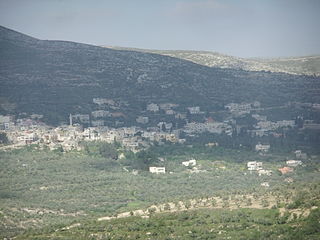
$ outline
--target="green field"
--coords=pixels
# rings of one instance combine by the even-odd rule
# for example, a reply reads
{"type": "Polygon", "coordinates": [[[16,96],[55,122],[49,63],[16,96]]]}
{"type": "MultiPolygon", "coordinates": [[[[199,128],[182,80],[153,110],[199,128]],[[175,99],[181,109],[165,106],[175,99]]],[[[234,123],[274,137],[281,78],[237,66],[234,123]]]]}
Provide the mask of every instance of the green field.
{"type": "MultiPolygon", "coordinates": [[[[75,222],[95,221],[98,217],[112,216],[118,213],[140,209],[147,209],[150,205],[181,201],[186,202],[190,199],[199,199],[214,196],[227,199],[239,195],[271,196],[278,205],[274,208],[283,207],[291,200],[295,202],[292,208],[308,208],[319,205],[317,194],[310,195],[306,193],[319,192],[319,188],[315,187],[320,182],[319,171],[319,157],[315,156],[304,167],[300,167],[287,176],[281,176],[276,169],[284,164],[286,156],[273,154],[262,156],[252,152],[231,150],[219,148],[211,149],[181,146],[164,146],[151,149],[155,157],[162,156],[167,159],[162,164],[166,166],[167,173],[163,175],[155,175],[139,169],[137,175],[133,174],[133,161],[138,161],[138,157],[131,153],[126,153],[127,159],[115,160],[94,152],[90,151],[63,153],[37,150],[32,147],[0,153],[0,162],[1,166],[0,175],[0,227],[1,237],[12,237],[30,230],[49,229],[69,225],[75,222]],[[274,170],[273,176],[259,176],[254,173],[250,174],[246,169],[246,163],[250,160],[262,160],[266,169],[274,170]],[[192,157],[197,158],[199,173],[191,173],[189,169],[181,165],[181,162],[192,157]],[[260,187],[261,183],[266,181],[270,184],[269,188],[260,187]],[[283,180],[289,177],[293,179],[294,183],[288,183],[283,180]]],[[[170,219],[174,215],[160,215],[170,219]]],[[[84,233],[80,231],[78,235],[84,237],[84,233]]],[[[271,203],[266,196],[267,205],[271,203]]],[[[116,219],[116,222],[128,221],[116,219]]],[[[158,161],[150,164],[160,164],[158,161]]],[[[119,225],[123,233],[123,227],[119,225]]],[[[216,214],[214,210],[211,214],[216,214]]]]}

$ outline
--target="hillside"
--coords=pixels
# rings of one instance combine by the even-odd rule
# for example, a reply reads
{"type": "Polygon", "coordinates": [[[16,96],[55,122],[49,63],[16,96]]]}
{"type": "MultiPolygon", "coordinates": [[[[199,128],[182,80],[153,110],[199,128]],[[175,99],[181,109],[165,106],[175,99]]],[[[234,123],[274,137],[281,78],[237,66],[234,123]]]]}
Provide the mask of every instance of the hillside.
{"type": "Polygon", "coordinates": [[[169,56],[186,60],[202,65],[210,67],[214,67],[234,69],[240,69],[250,71],[262,71],[279,72],[291,74],[306,75],[313,75],[320,76],[320,56],[317,55],[313,56],[278,58],[241,58],[227,55],[215,52],[205,51],[172,50],[157,50],[141,49],[131,48],[115,47],[111,47],[112,49],[123,50],[132,50],[142,52],[146,52],[159,54],[169,56]]]}
{"type": "Polygon", "coordinates": [[[95,109],[92,98],[107,98],[117,102],[114,111],[125,113],[126,121],[130,121],[142,112],[148,103],[178,103],[180,107],[193,106],[199,106],[205,110],[218,109],[231,102],[241,102],[260,101],[264,106],[279,105],[290,101],[313,102],[320,102],[320,83],[318,77],[292,75],[266,72],[253,72],[231,69],[213,68],[197,64],[177,58],[155,54],[133,51],[111,49],[71,42],[39,40],[11,30],[0,27],[0,50],[1,114],[15,114],[20,112],[44,114],[47,121],[56,124],[62,121],[67,121],[69,113],[87,113],[95,109]]]}
{"type": "Polygon", "coordinates": [[[122,239],[156,239],[160,240],[171,239],[183,239],[187,240],[198,239],[246,239],[250,240],[263,239],[279,239],[283,240],[290,239],[319,239],[319,222],[316,221],[320,214],[319,210],[313,210],[311,214],[306,218],[287,221],[288,216],[280,216],[277,210],[255,210],[245,209],[232,211],[224,210],[211,210],[205,209],[196,211],[186,211],[173,214],[157,214],[148,219],[142,219],[138,217],[130,217],[126,219],[119,219],[107,222],[86,221],[88,222],[74,224],[58,229],[51,228],[40,231],[31,231],[26,234],[17,237],[16,239],[122,239]]]}

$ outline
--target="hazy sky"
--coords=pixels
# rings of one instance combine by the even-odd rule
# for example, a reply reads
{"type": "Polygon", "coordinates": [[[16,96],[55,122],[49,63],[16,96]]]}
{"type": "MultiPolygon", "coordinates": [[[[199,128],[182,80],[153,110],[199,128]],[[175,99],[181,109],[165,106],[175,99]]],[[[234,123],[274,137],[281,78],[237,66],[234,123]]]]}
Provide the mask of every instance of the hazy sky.
{"type": "Polygon", "coordinates": [[[245,57],[260,57],[295,56],[320,54],[320,0],[0,0],[0,25],[10,28],[41,39],[50,39],[67,40],[92,44],[158,49],[182,49],[215,51],[231,55],[245,57]]]}

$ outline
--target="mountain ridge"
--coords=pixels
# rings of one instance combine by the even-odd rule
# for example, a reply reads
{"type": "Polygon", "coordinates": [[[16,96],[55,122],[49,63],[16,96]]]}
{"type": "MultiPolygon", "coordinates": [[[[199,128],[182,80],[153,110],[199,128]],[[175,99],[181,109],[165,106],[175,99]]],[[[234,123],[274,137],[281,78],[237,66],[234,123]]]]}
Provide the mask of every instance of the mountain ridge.
{"type": "Polygon", "coordinates": [[[240,69],[248,71],[264,71],[279,72],[291,74],[306,75],[313,75],[320,76],[320,55],[302,56],[285,57],[263,58],[254,57],[250,58],[244,58],[232,56],[217,52],[193,50],[161,50],[147,49],[131,48],[115,46],[101,46],[119,50],[129,50],[153,53],[184,59],[204,66],[225,68],[240,69]]]}

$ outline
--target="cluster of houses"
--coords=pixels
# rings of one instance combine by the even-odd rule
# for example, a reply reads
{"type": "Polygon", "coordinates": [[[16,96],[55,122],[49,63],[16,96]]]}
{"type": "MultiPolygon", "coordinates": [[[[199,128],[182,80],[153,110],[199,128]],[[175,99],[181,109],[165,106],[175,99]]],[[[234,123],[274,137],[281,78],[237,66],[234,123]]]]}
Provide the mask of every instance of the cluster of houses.
{"type": "Polygon", "coordinates": [[[232,126],[226,123],[218,122],[209,122],[201,123],[195,122],[191,122],[186,124],[183,130],[186,133],[190,135],[190,134],[195,133],[202,133],[206,132],[219,134],[226,133],[226,134],[231,136],[233,132],[232,127],[232,126]]]}
{"type": "MultiPolygon", "coordinates": [[[[247,169],[252,173],[253,171],[257,172],[259,176],[265,175],[266,176],[271,176],[272,174],[272,170],[266,170],[262,168],[263,164],[262,162],[254,161],[250,161],[248,162],[247,163],[247,169]]],[[[294,168],[302,165],[303,164],[301,160],[287,160],[286,162],[286,166],[279,168],[278,171],[283,175],[294,172],[294,168]]],[[[261,186],[266,188],[270,187],[270,186],[269,182],[264,182],[260,184],[261,186]]],[[[283,180],[288,183],[292,183],[293,181],[293,179],[291,178],[287,178],[283,180]]],[[[300,152],[302,151],[298,150],[295,152],[300,151],[300,152]]]]}
{"type": "MultiPolygon", "coordinates": [[[[203,122],[190,122],[186,121],[186,124],[179,129],[174,129],[173,123],[161,121],[154,127],[148,127],[144,128],[135,126],[130,127],[110,128],[105,125],[103,118],[118,114],[111,112],[102,109],[93,111],[89,114],[69,114],[69,126],[64,125],[54,128],[45,125],[41,120],[42,116],[35,113],[28,118],[24,118],[15,120],[13,116],[4,116],[0,115],[0,129],[6,132],[10,141],[14,144],[20,145],[34,143],[39,143],[48,146],[51,150],[60,146],[65,150],[79,149],[78,141],[91,141],[98,140],[112,142],[116,140],[132,151],[137,151],[141,148],[147,147],[152,142],[160,142],[167,141],[175,143],[184,143],[185,139],[179,138],[183,131],[187,136],[205,132],[217,134],[225,134],[232,136],[234,129],[232,121],[218,122],[210,118],[203,122]],[[82,124],[88,124],[92,127],[83,128],[82,124]]],[[[180,118],[185,118],[187,114],[178,113],[173,110],[179,105],[170,103],[164,104],[158,104],[152,103],[147,106],[147,111],[156,112],[161,110],[168,111],[173,111],[180,118]]],[[[233,112],[260,106],[258,102],[249,104],[230,104],[225,107],[233,112]]],[[[94,98],[93,102],[101,107],[107,105],[116,108],[118,104],[111,99],[99,98],[94,98]]],[[[269,151],[270,145],[257,144],[256,151],[265,152],[269,151]]],[[[188,107],[189,114],[202,114],[199,106],[188,107]]],[[[137,123],[146,124],[149,122],[149,118],[145,116],[139,116],[136,120],[137,123]]],[[[293,123],[289,121],[279,121],[277,126],[292,125],[293,123]]],[[[260,119],[266,124],[265,118],[255,115],[255,117],[260,119]]]]}
{"type": "Polygon", "coordinates": [[[283,175],[294,172],[294,168],[295,168],[302,165],[304,163],[300,160],[287,160],[286,162],[286,166],[283,167],[278,169],[281,173],[283,175]]]}
{"type": "MultiPolygon", "coordinates": [[[[253,171],[257,172],[259,176],[266,175],[266,176],[270,176],[272,175],[272,171],[263,169],[263,164],[262,162],[254,161],[250,161],[248,162],[247,163],[247,167],[248,171],[252,172],[253,171]]],[[[294,168],[304,165],[302,164],[304,163],[300,160],[287,160],[285,166],[278,169],[278,170],[282,175],[294,172],[294,168]]],[[[295,153],[297,157],[301,158],[302,157],[306,157],[306,155],[302,154],[301,150],[297,150],[293,153],[295,153]]]]}
{"type": "MultiPolygon", "coordinates": [[[[81,150],[81,141],[104,141],[110,143],[116,141],[120,143],[129,150],[136,152],[147,148],[155,142],[162,143],[166,141],[174,143],[184,143],[184,139],[179,138],[180,132],[183,131],[188,134],[205,132],[206,131],[213,133],[232,133],[231,125],[225,123],[208,121],[204,123],[187,123],[182,130],[172,130],[172,123],[160,122],[155,127],[143,128],[135,126],[129,127],[111,128],[104,126],[97,126],[84,128],[82,125],[73,123],[75,118],[79,119],[83,122],[90,120],[87,116],[79,114],[70,115],[69,120],[69,125],[63,125],[56,127],[51,127],[41,122],[42,115],[34,114],[27,118],[16,119],[12,116],[4,116],[0,115],[0,125],[1,131],[5,132],[13,147],[31,144],[37,144],[41,147],[46,147],[52,150],[61,148],[65,151],[76,150],[81,150]]],[[[303,164],[302,160],[307,158],[307,155],[300,150],[294,151],[297,160],[287,160],[285,166],[278,169],[282,174],[293,172],[295,168],[303,164]]],[[[251,172],[256,172],[260,176],[264,175],[269,176],[273,173],[271,170],[263,169],[263,163],[256,161],[247,162],[247,169],[251,172]]],[[[157,111],[160,109],[171,109],[176,105],[159,106],[155,104],[150,104],[147,111],[157,111]]],[[[270,145],[258,143],[255,147],[256,152],[265,153],[270,150],[270,145]]],[[[192,170],[197,171],[196,165],[197,163],[195,159],[191,159],[180,163],[186,167],[191,167],[192,170]]],[[[158,174],[166,173],[165,167],[150,167],[149,172],[158,174]]],[[[104,110],[96,110],[92,115],[96,118],[107,116],[108,112],[104,110]]],[[[96,104],[114,104],[106,99],[95,99],[96,104]]],[[[237,111],[234,109],[242,109],[246,106],[230,105],[230,109],[237,111]]],[[[207,146],[214,147],[219,145],[217,142],[207,143],[207,146]]],[[[194,113],[201,109],[196,108],[189,111],[194,113]]],[[[147,121],[147,119],[140,118],[139,121],[147,121]]],[[[289,124],[286,121],[285,125],[289,124]]],[[[266,119],[260,118],[264,121],[266,119]]]]}
{"type": "Polygon", "coordinates": [[[256,109],[260,108],[260,102],[256,101],[255,102],[249,103],[230,103],[226,105],[225,104],[225,109],[226,109],[234,116],[240,116],[245,114],[249,114],[252,111],[256,109]]]}
{"type": "MultiPolygon", "coordinates": [[[[121,106],[125,106],[126,102],[121,102],[110,99],[97,97],[92,99],[95,110],[87,114],[79,113],[69,115],[69,125],[62,125],[56,128],[45,125],[41,120],[44,116],[37,114],[33,114],[27,118],[15,119],[14,116],[6,116],[0,115],[0,131],[5,131],[11,143],[20,145],[34,143],[46,145],[51,149],[61,146],[65,150],[79,149],[78,141],[91,141],[98,140],[110,142],[116,140],[132,151],[138,151],[139,149],[148,147],[153,142],[162,142],[166,141],[174,143],[183,143],[187,140],[181,138],[182,134],[188,137],[192,137],[202,133],[221,134],[225,134],[231,137],[240,133],[244,129],[249,135],[263,137],[271,134],[277,136],[282,134],[275,131],[279,128],[296,127],[296,120],[268,121],[266,116],[255,113],[262,109],[260,102],[230,103],[224,106],[223,114],[228,113],[228,117],[224,120],[217,121],[205,114],[199,106],[189,106],[182,109],[179,104],[171,103],[151,103],[146,106],[141,115],[135,116],[136,126],[126,127],[122,124],[115,124],[113,128],[105,125],[113,120],[117,123],[126,117],[121,110],[121,106]],[[248,114],[256,120],[253,126],[243,126],[237,123],[237,117],[244,115],[248,114]]],[[[255,150],[263,154],[269,151],[271,145],[258,143],[255,147],[255,150]]],[[[314,108],[318,108],[318,105],[310,105],[314,108]]],[[[217,143],[209,146],[219,146],[217,143]]]]}
{"type": "Polygon", "coordinates": [[[70,115],[70,124],[57,127],[51,127],[38,120],[29,118],[14,120],[14,118],[10,116],[1,117],[0,120],[5,123],[5,127],[2,127],[2,131],[6,133],[8,139],[13,147],[23,146],[29,144],[38,144],[42,147],[47,147],[52,150],[61,148],[65,151],[76,150],[80,150],[80,145],[78,144],[82,141],[104,141],[110,143],[116,141],[120,143],[129,150],[136,152],[142,149],[147,148],[154,142],[162,142],[167,141],[176,143],[177,142],[183,142],[179,137],[179,132],[173,132],[171,133],[160,131],[159,128],[143,129],[135,126],[131,127],[109,128],[104,126],[83,128],[85,127],[78,124],[73,124],[74,117],[81,118],[85,122],[85,118],[81,115],[70,115]]]}
{"type": "Polygon", "coordinates": [[[300,159],[298,160],[288,160],[286,161],[286,165],[283,167],[278,169],[281,173],[283,175],[294,172],[294,170],[295,168],[303,165],[303,161],[301,160],[306,160],[307,158],[307,154],[302,152],[301,150],[297,150],[294,152],[296,159],[300,159]]]}
{"type": "MultiPolygon", "coordinates": [[[[255,161],[251,161],[247,162],[247,170],[251,172],[255,172],[260,176],[271,176],[273,172],[272,170],[263,169],[263,162],[255,161]]],[[[286,162],[286,166],[283,167],[278,169],[283,175],[294,171],[294,168],[302,165],[304,163],[300,160],[287,160],[286,162]]],[[[196,167],[197,163],[196,159],[192,159],[185,161],[184,160],[181,164],[186,167],[190,167],[191,169],[191,173],[195,172],[197,173],[202,172],[196,167]]],[[[153,166],[149,167],[149,172],[152,173],[158,174],[162,174],[166,173],[166,171],[165,167],[158,167],[153,166]]],[[[261,184],[261,186],[268,187],[269,187],[269,182],[265,182],[261,184]]]]}
{"type": "Polygon", "coordinates": [[[250,130],[250,133],[254,136],[260,136],[260,137],[264,136],[268,136],[271,131],[274,131],[278,129],[278,128],[282,128],[284,127],[286,128],[291,127],[291,128],[295,127],[295,120],[283,120],[274,122],[265,120],[261,120],[263,121],[258,121],[256,125],[253,127],[255,128],[254,130],[250,130]]]}

